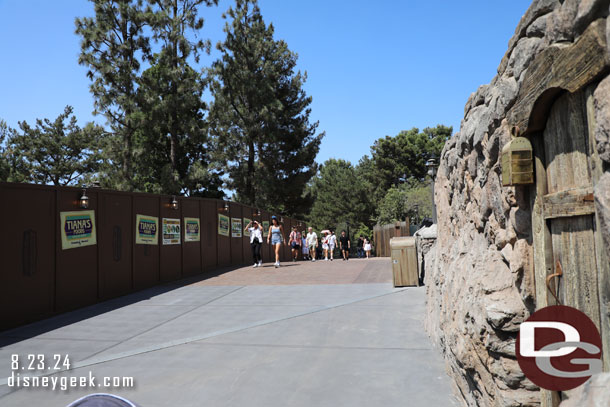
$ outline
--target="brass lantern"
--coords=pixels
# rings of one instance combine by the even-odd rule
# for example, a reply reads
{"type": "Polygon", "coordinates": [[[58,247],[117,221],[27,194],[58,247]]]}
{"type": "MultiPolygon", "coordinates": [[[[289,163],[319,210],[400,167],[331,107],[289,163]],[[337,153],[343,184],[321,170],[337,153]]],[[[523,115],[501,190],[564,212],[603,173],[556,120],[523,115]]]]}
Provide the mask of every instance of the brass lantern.
{"type": "Polygon", "coordinates": [[[507,186],[534,184],[533,150],[531,143],[527,138],[519,136],[519,131],[518,127],[512,127],[511,132],[512,140],[505,145],[502,149],[501,157],[502,179],[502,185],[507,186]]]}

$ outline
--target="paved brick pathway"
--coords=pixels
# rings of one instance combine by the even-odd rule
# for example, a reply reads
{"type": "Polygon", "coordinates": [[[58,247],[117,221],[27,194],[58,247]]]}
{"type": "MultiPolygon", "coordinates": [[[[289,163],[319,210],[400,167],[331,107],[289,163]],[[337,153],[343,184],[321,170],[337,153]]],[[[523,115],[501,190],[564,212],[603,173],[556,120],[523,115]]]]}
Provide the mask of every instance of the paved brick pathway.
{"type": "Polygon", "coordinates": [[[194,285],[218,286],[223,285],[238,286],[251,285],[282,285],[337,284],[386,283],[392,283],[392,273],[389,258],[372,258],[370,259],[351,259],[347,261],[340,260],[329,261],[319,260],[315,262],[308,261],[286,262],[282,263],[280,268],[275,268],[272,263],[265,263],[260,269],[249,266],[228,271],[216,277],[199,282],[194,285]]]}

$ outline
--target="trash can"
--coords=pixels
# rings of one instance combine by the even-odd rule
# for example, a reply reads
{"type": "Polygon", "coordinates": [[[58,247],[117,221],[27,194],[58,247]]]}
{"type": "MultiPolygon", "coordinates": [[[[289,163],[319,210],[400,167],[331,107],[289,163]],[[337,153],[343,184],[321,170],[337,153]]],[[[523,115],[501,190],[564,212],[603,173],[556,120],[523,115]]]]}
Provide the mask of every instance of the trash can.
{"type": "Polygon", "coordinates": [[[419,285],[415,237],[395,237],[390,240],[391,257],[393,274],[394,287],[415,286],[419,285]]]}

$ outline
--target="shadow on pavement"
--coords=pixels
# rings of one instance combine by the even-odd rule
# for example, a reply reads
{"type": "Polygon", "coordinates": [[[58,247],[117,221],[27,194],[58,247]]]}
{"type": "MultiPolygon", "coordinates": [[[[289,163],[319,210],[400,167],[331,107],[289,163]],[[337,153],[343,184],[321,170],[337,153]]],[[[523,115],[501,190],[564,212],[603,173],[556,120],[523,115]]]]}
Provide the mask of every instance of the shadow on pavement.
{"type": "Polygon", "coordinates": [[[108,300],[82,308],[62,313],[42,320],[6,330],[0,331],[0,348],[35,337],[53,330],[79,322],[135,303],[140,302],[165,293],[224,274],[243,267],[243,265],[220,268],[194,276],[190,276],[183,279],[166,283],[129,294],[108,300]]]}

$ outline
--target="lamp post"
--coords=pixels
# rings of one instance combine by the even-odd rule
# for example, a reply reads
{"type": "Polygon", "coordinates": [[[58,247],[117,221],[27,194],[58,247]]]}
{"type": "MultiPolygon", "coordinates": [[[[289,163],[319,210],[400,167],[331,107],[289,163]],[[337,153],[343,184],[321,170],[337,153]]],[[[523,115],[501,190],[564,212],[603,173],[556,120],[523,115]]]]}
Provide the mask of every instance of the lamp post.
{"type": "Polygon", "coordinates": [[[437,170],[438,165],[435,158],[431,157],[425,164],[428,169],[428,174],[431,179],[431,184],[432,200],[433,206],[432,215],[433,223],[436,224],[437,220],[436,207],[434,197],[434,187],[437,170]]]}

